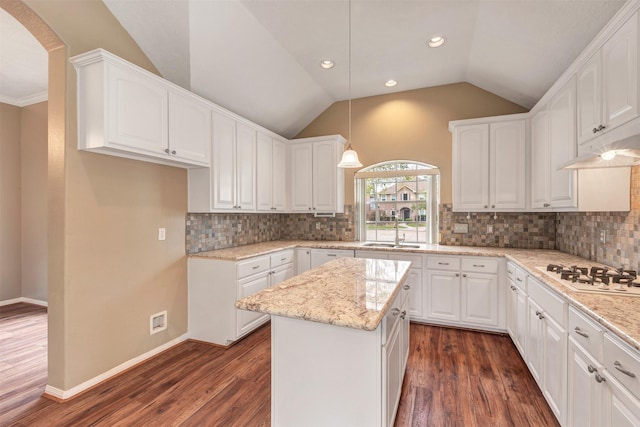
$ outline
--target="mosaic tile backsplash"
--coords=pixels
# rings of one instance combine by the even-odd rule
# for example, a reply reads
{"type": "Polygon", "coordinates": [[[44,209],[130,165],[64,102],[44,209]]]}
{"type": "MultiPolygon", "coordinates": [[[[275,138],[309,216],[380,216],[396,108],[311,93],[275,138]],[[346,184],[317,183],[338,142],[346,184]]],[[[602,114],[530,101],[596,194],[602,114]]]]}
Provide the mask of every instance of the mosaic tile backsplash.
{"type": "Polygon", "coordinates": [[[556,213],[497,213],[497,219],[494,218],[494,213],[470,213],[470,218],[467,218],[467,213],[453,212],[451,204],[442,204],[440,208],[440,244],[456,246],[476,246],[533,249],[555,249],[556,226],[555,221],[556,213]],[[453,232],[455,223],[469,224],[469,232],[464,234],[457,234],[453,232]],[[493,226],[493,232],[487,233],[488,226],[493,226]]]}
{"type": "Polygon", "coordinates": [[[632,167],[631,183],[631,212],[558,213],[556,221],[556,231],[557,249],[575,255],[616,267],[622,267],[640,270],[640,166],[632,167]],[[606,243],[602,244],[599,239],[602,230],[606,235],[606,243]]]}
{"type": "MultiPolygon", "coordinates": [[[[440,210],[440,243],[444,245],[484,246],[532,249],[554,249],[610,265],[640,270],[640,165],[632,168],[631,189],[631,211],[627,213],[612,212],[530,213],[498,213],[495,220],[492,213],[471,213],[469,220],[466,213],[453,213],[451,204],[441,205],[440,210]],[[469,223],[469,234],[454,234],[453,228],[455,223],[469,223]],[[606,244],[600,243],[600,233],[603,229],[606,234],[606,244]],[[487,225],[493,225],[493,233],[487,233],[487,225]]],[[[281,239],[310,240],[336,240],[351,241],[355,240],[354,206],[345,206],[345,213],[332,218],[316,218],[308,214],[186,214],[186,250],[188,254],[211,250],[281,239]]]]}
{"type": "Polygon", "coordinates": [[[316,218],[310,214],[240,214],[188,213],[186,219],[186,252],[189,254],[282,239],[323,240],[334,240],[351,241],[355,240],[355,233],[353,215],[353,206],[346,205],[344,214],[336,214],[336,217],[322,217],[316,218]]]}

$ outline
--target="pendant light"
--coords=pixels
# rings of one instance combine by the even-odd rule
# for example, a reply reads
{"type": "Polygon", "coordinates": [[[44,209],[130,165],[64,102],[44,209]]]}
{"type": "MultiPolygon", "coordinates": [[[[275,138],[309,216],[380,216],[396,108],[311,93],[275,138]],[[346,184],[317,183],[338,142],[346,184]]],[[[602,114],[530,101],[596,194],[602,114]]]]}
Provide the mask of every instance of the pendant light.
{"type": "Polygon", "coordinates": [[[337,166],[341,168],[355,168],[364,166],[360,162],[356,151],[352,147],[351,143],[352,137],[352,122],[351,118],[352,112],[351,77],[351,0],[349,0],[348,46],[348,50],[349,60],[348,64],[349,84],[348,119],[349,130],[348,135],[348,143],[347,148],[344,152],[341,161],[337,166]]]}

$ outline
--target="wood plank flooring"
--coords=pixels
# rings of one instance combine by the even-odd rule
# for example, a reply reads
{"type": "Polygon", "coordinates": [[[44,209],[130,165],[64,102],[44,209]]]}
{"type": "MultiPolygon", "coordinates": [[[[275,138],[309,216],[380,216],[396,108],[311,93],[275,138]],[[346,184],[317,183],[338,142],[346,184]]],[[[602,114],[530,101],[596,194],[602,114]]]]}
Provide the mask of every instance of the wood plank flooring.
{"type": "MultiPolygon", "coordinates": [[[[43,310],[23,303],[0,308],[0,426],[270,426],[270,329],[267,325],[229,349],[222,349],[197,342],[185,342],[65,403],[59,403],[40,397],[46,383],[46,317],[43,310]],[[30,360],[23,369],[16,361],[30,360]],[[41,352],[39,356],[25,356],[31,352],[41,352]]],[[[411,351],[396,423],[396,427],[415,426],[554,426],[558,424],[522,360],[508,337],[459,330],[411,324],[411,351]]]]}

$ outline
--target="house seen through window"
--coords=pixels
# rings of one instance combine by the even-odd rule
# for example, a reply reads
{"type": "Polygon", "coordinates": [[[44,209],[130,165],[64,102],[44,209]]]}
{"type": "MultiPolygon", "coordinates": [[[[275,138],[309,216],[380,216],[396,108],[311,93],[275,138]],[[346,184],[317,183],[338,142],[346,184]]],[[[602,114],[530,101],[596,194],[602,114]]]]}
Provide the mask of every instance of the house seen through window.
{"type": "Polygon", "coordinates": [[[356,186],[356,209],[359,239],[364,241],[379,242],[395,242],[396,234],[406,243],[437,243],[438,227],[439,181],[439,168],[429,164],[412,161],[390,161],[366,167],[355,174],[356,186]]]}

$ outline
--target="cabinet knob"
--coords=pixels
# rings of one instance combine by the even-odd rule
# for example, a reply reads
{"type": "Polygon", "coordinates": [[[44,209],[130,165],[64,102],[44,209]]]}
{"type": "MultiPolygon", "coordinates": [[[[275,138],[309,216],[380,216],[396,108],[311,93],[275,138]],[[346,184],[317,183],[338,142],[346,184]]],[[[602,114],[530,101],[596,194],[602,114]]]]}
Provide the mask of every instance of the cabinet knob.
{"type": "Polygon", "coordinates": [[[597,369],[592,366],[594,365],[589,364],[587,367],[589,373],[592,373],[597,371],[597,369]]]}
{"type": "Polygon", "coordinates": [[[493,208],[495,208],[495,205],[490,206],[493,208]]]}
{"type": "Polygon", "coordinates": [[[456,272],[455,277],[459,277],[460,275],[461,274],[457,273],[456,272]]]}
{"type": "Polygon", "coordinates": [[[549,203],[545,203],[544,202],[543,207],[547,208],[545,207],[550,207],[550,204],[549,203]]]}
{"type": "Polygon", "coordinates": [[[466,278],[467,276],[467,274],[463,274],[462,276],[466,278]]]}
{"type": "Polygon", "coordinates": [[[606,379],[600,375],[600,374],[596,372],[595,377],[596,382],[601,383],[605,381],[606,381],[606,379]]]}
{"type": "Polygon", "coordinates": [[[401,319],[405,320],[404,319],[406,318],[406,314],[407,314],[406,310],[404,311],[402,311],[401,316],[400,315],[401,319]]]}
{"type": "Polygon", "coordinates": [[[176,153],[176,151],[174,150],[170,152],[172,153],[171,154],[175,155],[176,153]]]}
{"type": "Polygon", "coordinates": [[[311,210],[313,208],[310,207],[307,209],[311,210]]]}
{"type": "Polygon", "coordinates": [[[164,150],[165,152],[165,153],[169,154],[169,149],[168,148],[164,150]]]}
{"type": "Polygon", "coordinates": [[[484,205],[484,208],[488,208],[488,205],[484,205]]]}
{"type": "Polygon", "coordinates": [[[593,128],[592,130],[594,134],[598,132],[598,129],[597,128],[593,128]]]}
{"type": "Polygon", "coordinates": [[[601,131],[605,129],[606,127],[603,125],[599,125],[598,130],[599,131],[601,131]]]}

